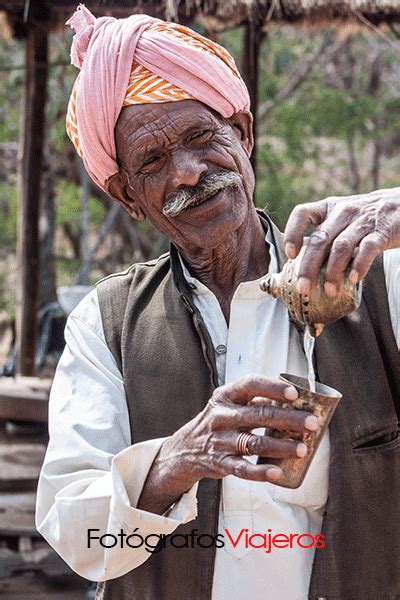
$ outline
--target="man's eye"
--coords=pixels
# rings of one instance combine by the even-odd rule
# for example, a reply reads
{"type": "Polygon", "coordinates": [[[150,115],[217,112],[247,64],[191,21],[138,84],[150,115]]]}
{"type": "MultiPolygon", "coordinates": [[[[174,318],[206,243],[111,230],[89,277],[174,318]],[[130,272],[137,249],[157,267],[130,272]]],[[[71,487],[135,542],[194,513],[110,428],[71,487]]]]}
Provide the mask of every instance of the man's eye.
{"type": "Polygon", "coordinates": [[[143,166],[147,166],[152,164],[158,160],[160,159],[160,155],[153,155],[149,157],[143,162],[143,166]]]}
{"type": "Polygon", "coordinates": [[[212,132],[209,130],[199,130],[191,135],[190,138],[191,140],[198,139],[204,139],[211,136],[212,132]]]}

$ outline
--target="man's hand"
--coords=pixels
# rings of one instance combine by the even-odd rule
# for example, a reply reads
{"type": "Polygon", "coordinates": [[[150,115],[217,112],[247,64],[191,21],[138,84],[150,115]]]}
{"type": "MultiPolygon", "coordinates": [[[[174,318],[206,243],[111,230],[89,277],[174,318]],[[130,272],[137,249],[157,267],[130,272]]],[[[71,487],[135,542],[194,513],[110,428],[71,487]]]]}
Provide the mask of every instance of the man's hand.
{"type": "MultiPolygon", "coordinates": [[[[233,383],[218,387],[202,412],[165,441],[158,454],[147,477],[143,491],[139,500],[138,507],[153,512],[162,513],[185,492],[189,490],[196,482],[204,478],[218,479],[228,475],[233,475],[245,479],[274,482],[278,481],[282,472],[278,467],[266,464],[254,465],[236,453],[236,445],[239,433],[261,427],[270,427],[285,431],[303,433],[307,430],[315,431],[319,426],[317,417],[303,411],[293,411],[271,405],[273,400],[283,403],[287,403],[296,399],[298,394],[295,388],[280,380],[255,375],[242,378],[233,383]]],[[[253,435],[247,445],[252,454],[267,457],[281,458],[286,457],[304,457],[308,449],[304,443],[291,440],[253,435]]]]}
{"type": "Polygon", "coordinates": [[[301,249],[306,229],[310,226],[317,226],[311,235],[301,263],[297,288],[300,293],[306,294],[316,282],[322,264],[329,255],[325,279],[325,293],[329,296],[335,296],[340,290],[344,281],[344,271],[350,266],[349,281],[354,284],[365,277],[373,261],[378,254],[386,249],[400,247],[400,188],[380,190],[367,194],[344,197],[331,197],[321,201],[296,206],[289,218],[285,232],[285,250],[288,258],[295,258],[301,249]],[[357,255],[351,258],[356,248],[360,248],[357,255]]]}

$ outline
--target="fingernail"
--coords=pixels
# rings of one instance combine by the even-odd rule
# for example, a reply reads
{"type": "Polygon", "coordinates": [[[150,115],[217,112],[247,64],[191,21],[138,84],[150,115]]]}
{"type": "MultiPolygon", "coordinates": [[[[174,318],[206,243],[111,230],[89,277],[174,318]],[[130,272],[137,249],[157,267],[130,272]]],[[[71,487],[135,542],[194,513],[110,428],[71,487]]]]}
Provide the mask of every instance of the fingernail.
{"type": "Polygon", "coordinates": [[[289,400],[296,400],[298,397],[298,393],[296,389],[296,388],[289,386],[291,387],[286,387],[284,391],[284,397],[289,400]]]}
{"type": "Polygon", "coordinates": [[[309,416],[305,419],[305,428],[311,431],[315,431],[318,429],[319,425],[319,420],[316,416],[313,415],[309,416]]]}
{"type": "Polygon", "coordinates": [[[299,294],[308,294],[310,290],[311,284],[310,279],[309,279],[305,277],[300,277],[298,280],[296,288],[299,294]]]}
{"type": "Polygon", "coordinates": [[[293,259],[296,257],[296,247],[294,243],[288,242],[284,245],[285,252],[288,258],[293,259]]]}
{"type": "Polygon", "coordinates": [[[301,458],[306,456],[308,449],[305,443],[300,443],[298,445],[297,443],[296,452],[297,456],[301,458]]]}
{"type": "Polygon", "coordinates": [[[336,285],[330,282],[325,282],[324,285],[325,294],[328,296],[333,297],[337,295],[337,289],[336,285]]]}
{"type": "Polygon", "coordinates": [[[282,469],[281,469],[278,467],[272,467],[267,470],[267,472],[268,478],[271,480],[277,480],[282,474],[282,469]]]}
{"type": "Polygon", "coordinates": [[[356,285],[358,282],[359,278],[359,274],[357,270],[353,269],[352,269],[349,274],[348,278],[349,282],[353,285],[356,285]]]}

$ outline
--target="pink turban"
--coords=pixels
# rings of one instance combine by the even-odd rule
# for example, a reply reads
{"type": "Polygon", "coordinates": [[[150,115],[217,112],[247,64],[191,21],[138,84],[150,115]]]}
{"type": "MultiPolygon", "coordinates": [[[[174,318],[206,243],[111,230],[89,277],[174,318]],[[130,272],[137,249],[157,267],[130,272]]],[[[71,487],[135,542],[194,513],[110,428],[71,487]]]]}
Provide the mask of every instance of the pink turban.
{"type": "Polygon", "coordinates": [[[71,96],[67,120],[67,131],[82,158],[89,176],[105,191],[107,180],[118,171],[114,132],[115,125],[123,105],[137,102],[126,102],[128,85],[132,82],[132,69],[139,65],[182,91],[180,99],[193,97],[219,112],[224,117],[231,117],[234,113],[248,110],[250,105],[248,91],[236,68],[233,59],[225,49],[187,28],[144,15],[136,15],[123,19],[108,17],[96,18],[81,4],[67,23],[76,31],[71,50],[71,62],[81,69],[71,96]],[[168,35],[168,28],[180,31],[183,35],[168,35]],[[191,43],[186,42],[184,31],[192,38],[191,43]]]}

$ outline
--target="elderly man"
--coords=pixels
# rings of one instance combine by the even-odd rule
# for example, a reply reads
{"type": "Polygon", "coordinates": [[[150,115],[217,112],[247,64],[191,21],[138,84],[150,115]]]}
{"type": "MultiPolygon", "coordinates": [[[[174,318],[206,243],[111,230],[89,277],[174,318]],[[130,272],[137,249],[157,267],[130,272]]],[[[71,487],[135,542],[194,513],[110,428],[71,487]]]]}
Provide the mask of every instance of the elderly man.
{"type": "Polygon", "coordinates": [[[319,380],[342,391],[344,397],[299,489],[279,487],[281,470],[267,459],[305,456],[304,443],[265,436],[266,426],[301,434],[319,428],[317,417],[278,407],[297,398],[297,390],[278,379],[279,372],[308,373],[300,333],[293,327],[284,304],[260,291],[260,278],[283,267],[283,238],[265,213],[255,211],[253,203],[254,178],[249,159],[252,147],[252,122],[247,91],[228,52],[188,29],[141,15],[122,20],[95,17],[81,6],[70,21],[76,32],[71,57],[81,69],[69,105],[67,129],[92,178],[138,220],[148,219],[172,241],[170,254],[103,279],[70,315],[65,334],[67,344],[57,370],[51,394],[49,422],[50,442],[38,487],[37,528],[67,562],[82,576],[98,581],[99,599],[269,599],[387,600],[399,597],[400,440],[398,436],[400,312],[400,190],[382,191],[358,197],[329,199],[297,208],[290,217],[285,236],[286,256],[296,257],[309,224],[316,227],[301,265],[300,293],[308,293],[325,258],[329,256],[324,292],[332,298],[340,291],[346,267],[350,266],[350,281],[365,280],[362,305],[356,313],[328,326],[316,343],[316,364],[319,380]]]}

